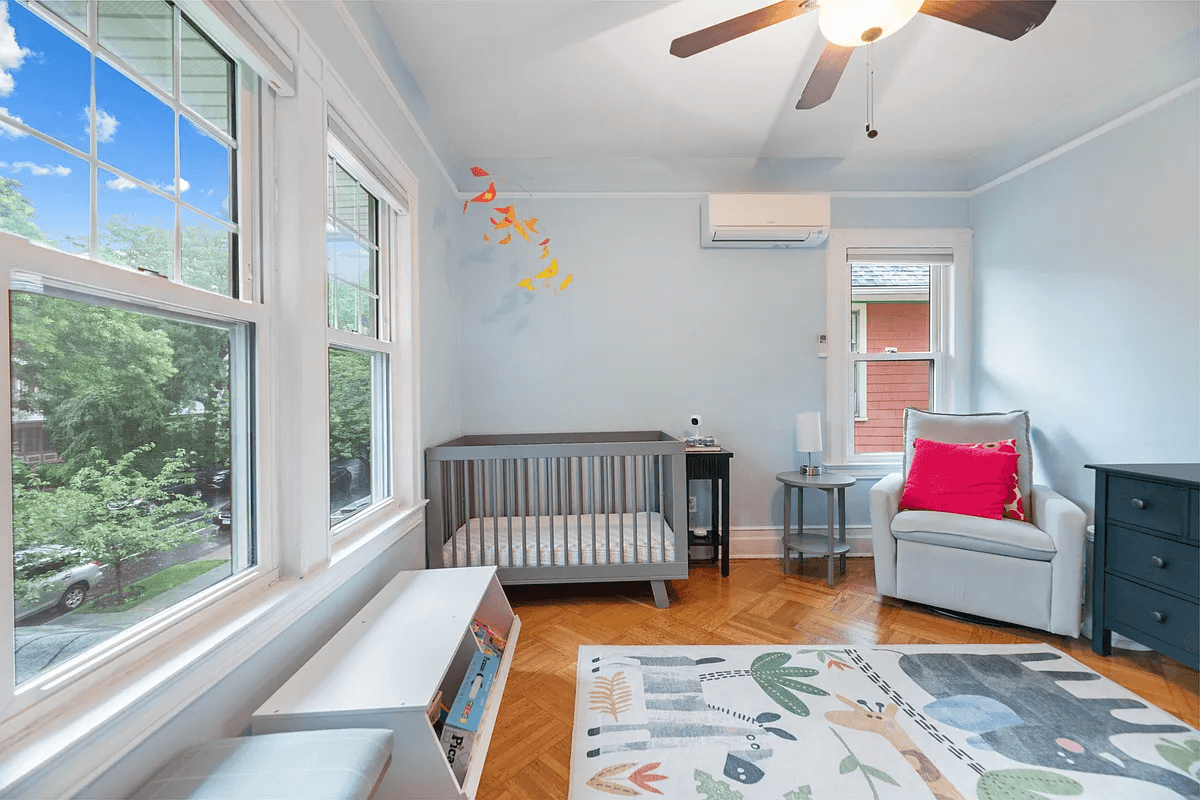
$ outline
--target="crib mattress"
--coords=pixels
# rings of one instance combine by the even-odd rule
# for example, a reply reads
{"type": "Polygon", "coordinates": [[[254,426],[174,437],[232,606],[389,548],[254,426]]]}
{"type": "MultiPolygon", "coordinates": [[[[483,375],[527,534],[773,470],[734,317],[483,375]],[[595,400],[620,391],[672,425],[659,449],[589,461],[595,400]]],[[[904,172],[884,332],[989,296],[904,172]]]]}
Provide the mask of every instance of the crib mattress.
{"type": "Polygon", "coordinates": [[[675,561],[674,532],[657,511],[619,514],[524,517],[503,517],[474,518],[458,529],[454,537],[443,545],[444,566],[541,567],[627,563],[666,563],[675,561]]]}

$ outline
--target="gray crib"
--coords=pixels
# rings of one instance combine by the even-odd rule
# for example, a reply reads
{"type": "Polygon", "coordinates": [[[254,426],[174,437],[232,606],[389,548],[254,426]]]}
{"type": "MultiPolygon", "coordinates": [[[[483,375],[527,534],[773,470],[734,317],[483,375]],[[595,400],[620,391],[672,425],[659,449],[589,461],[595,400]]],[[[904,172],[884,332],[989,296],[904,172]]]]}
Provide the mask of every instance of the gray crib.
{"type": "Polygon", "coordinates": [[[427,533],[429,567],[495,565],[500,582],[514,584],[650,580],[658,608],[668,607],[666,581],[688,577],[686,456],[684,442],[659,431],[464,436],[426,449],[427,533]]]}

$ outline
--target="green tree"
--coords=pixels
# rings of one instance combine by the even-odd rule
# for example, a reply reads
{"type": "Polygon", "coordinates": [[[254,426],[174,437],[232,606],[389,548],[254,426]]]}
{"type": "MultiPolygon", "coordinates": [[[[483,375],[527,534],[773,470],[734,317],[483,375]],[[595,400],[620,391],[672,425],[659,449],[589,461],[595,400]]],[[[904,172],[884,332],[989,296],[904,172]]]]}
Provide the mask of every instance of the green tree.
{"type": "Polygon", "coordinates": [[[330,458],[368,458],[370,454],[371,428],[371,356],[363,353],[330,348],[329,355],[330,418],[330,458]]]}
{"type": "Polygon", "coordinates": [[[145,324],[146,315],[49,296],[15,292],[11,296],[13,345],[14,405],[18,410],[43,414],[47,431],[73,472],[93,448],[106,459],[115,460],[142,443],[162,441],[168,414],[178,409],[168,399],[165,388],[178,371],[170,338],[163,329],[145,324]]]}
{"type": "Polygon", "coordinates": [[[67,485],[50,489],[31,477],[14,495],[13,529],[15,550],[43,544],[55,544],[77,549],[88,559],[113,567],[117,599],[124,598],[123,569],[131,559],[176,547],[197,538],[207,521],[202,517],[187,520],[186,514],[205,508],[202,502],[194,498],[174,495],[167,488],[182,481],[189,466],[182,451],[164,459],[161,467],[154,475],[141,472],[134,463],[154,445],[143,445],[113,461],[105,460],[96,449],[90,453],[90,463],[78,470],[67,485]]]}
{"type": "Polygon", "coordinates": [[[26,237],[34,241],[50,241],[33,220],[36,216],[36,209],[32,204],[20,191],[24,186],[16,179],[0,177],[0,230],[26,237]]]}

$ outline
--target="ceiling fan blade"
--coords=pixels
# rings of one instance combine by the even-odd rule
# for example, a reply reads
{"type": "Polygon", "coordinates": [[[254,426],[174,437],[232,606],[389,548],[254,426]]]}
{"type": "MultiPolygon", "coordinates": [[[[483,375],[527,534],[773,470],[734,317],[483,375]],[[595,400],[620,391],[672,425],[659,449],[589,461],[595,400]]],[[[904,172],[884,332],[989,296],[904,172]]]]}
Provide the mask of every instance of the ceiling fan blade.
{"type": "Polygon", "coordinates": [[[671,42],[670,53],[681,58],[686,58],[716,46],[803,14],[816,5],[810,0],[784,0],[675,39],[671,42]]]}
{"type": "Polygon", "coordinates": [[[809,79],[796,106],[798,110],[811,109],[829,100],[838,83],[855,48],[836,45],[832,43],[827,43],[812,74],[809,79]]]}
{"type": "Polygon", "coordinates": [[[1046,19],[1056,0],[926,0],[919,9],[920,13],[932,16],[1008,40],[1016,40],[1039,25],[1046,19]]]}

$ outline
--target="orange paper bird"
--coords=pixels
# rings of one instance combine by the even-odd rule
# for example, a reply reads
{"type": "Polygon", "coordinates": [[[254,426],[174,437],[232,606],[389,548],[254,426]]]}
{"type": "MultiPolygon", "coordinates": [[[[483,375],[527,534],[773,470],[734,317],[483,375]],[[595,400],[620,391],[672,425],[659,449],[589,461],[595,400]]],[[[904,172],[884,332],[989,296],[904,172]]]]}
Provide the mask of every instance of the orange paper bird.
{"type": "Polygon", "coordinates": [[[573,279],[573,274],[569,274],[563,281],[560,287],[560,291],[568,287],[571,283],[573,279]]]}
{"type": "Polygon", "coordinates": [[[470,200],[470,202],[484,203],[488,203],[494,200],[496,196],[496,191],[494,182],[491,182],[486,190],[470,200]]]}
{"type": "Polygon", "coordinates": [[[548,279],[553,277],[557,274],[559,269],[556,258],[551,260],[551,264],[535,276],[536,279],[548,279]]]}
{"type": "Polygon", "coordinates": [[[549,243],[550,240],[551,239],[547,238],[537,244],[539,245],[537,246],[544,247],[549,243]]]}
{"type": "Polygon", "coordinates": [[[487,233],[483,234],[483,240],[486,241],[490,241],[490,238],[487,233]]]}
{"type": "Polygon", "coordinates": [[[478,166],[474,166],[469,169],[473,176],[478,177],[486,177],[490,174],[478,166]]]}
{"type": "Polygon", "coordinates": [[[504,238],[499,240],[498,243],[502,245],[509,243],[511,240],[511,233],[505,236],[504,238]]]}
{"type": "Polygon", "coordinates": [[[494,210],[500,212],[504,214],[506,218],[510,218],[515,219],[515,211],[513,206],[511,205],[504,207],[495,207],[494,210]]]}
{"type": "Polygon", "coordinates": [[[531,291],[536,290],[532,283],[532,279],[526,278],[519,282],[517,286],[525,288],[531,291]]]}
{"type": "Polygon", "coordinates": [[[463,208],[463,213],[465,214],[467,210],[470,201],[464,201],[463,208]]]}
{"type": "Polygon", "coordinates": [[[492,223],[494,227],[494,230],[499,230],[510,226],[513,222],[509,218],[505,218],[501,221],[497,222],[494,218],[490,217],[488,218],[492,223]]]}
{"type": "Polygon", "coordinates": [[[539,218],[530,218],[525,221],[525,225],[528,230],[534,233],[538,233],[535,227],[537,223],[539,218]]]}
{"type": "Polygon", "coordinates": [[[519,235],[520,234],[526,241],[530,241],[530,238],[527,232],[526,232],[519,221],[513,220],[512,224],[519,235]]]}

